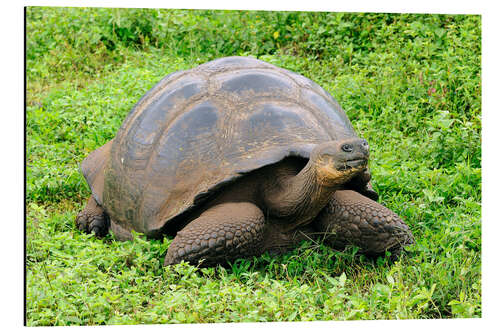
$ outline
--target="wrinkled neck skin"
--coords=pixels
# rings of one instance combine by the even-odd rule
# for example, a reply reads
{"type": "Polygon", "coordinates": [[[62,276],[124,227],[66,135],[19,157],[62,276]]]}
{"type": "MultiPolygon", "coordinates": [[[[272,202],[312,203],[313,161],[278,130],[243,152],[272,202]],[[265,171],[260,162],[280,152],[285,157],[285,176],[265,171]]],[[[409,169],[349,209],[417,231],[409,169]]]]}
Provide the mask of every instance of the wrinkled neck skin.
{"type": "Polygon", "coordinates": [[[309,160],[307,164],[297,175],[288,177],[277,181],[273,187],[268,189],[265,194],[265,201],[269,215],[289,225],[285,228],[290,230],[301,225],[304,225],[312,221],[331,199],[335,191],[340,188],[344,182],[344,179],[337,178],[333,180],[324,176],[313,161],[309,160]]]}

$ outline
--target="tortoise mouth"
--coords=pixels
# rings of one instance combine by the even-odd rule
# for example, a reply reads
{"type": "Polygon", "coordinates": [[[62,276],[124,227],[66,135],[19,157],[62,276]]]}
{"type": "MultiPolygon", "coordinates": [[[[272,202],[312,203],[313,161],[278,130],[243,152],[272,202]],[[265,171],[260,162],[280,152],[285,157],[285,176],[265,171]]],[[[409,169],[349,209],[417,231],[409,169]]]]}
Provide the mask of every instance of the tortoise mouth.
{"type": "Polygon", "coordinates": [[[337,170],[342,171],[344,171],[352,169],[357,169],[361,167],[365,167],[367,164],[367,159],[361,158],[356,158],[358,159],[353,159],[347,160],[343,163],[341,163],[337,166],[337,170]]]}

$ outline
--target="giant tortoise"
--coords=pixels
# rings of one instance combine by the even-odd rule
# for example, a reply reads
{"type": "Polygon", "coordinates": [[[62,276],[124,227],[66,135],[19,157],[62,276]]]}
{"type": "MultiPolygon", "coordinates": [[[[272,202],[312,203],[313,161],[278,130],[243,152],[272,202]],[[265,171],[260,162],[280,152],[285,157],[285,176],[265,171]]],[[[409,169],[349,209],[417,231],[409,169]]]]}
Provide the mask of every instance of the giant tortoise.
{"type": "Polygon", "coordinates": [[[394,254],[413,242],[413,236],[407,225],[392,211],[376,202],[378,196],[371,186],[368,166],[369,148],[367,141],[358,137],[344,111],[332,96],[318,85],[301,75],[250,57],[227,57],[208,62],[190,70],[180,71],[168,75],[142,97],[130,112],[114,138],[88,155],[81,164],[81,170],[93,193],[86,206],[77,216],[76,223],[80,230],[104,237],[110,229],[118,240],[133,240],[132,231],[154,238],[174,236],[164,260],[165,266],[183,261],[206,266],[228,263],[237,259],[269,253],[283,253],[305,239],[320,239],[337,250],[351,244],[357,246],[362,252],[373,255],[384,254],[387,250],[394,254]]]}

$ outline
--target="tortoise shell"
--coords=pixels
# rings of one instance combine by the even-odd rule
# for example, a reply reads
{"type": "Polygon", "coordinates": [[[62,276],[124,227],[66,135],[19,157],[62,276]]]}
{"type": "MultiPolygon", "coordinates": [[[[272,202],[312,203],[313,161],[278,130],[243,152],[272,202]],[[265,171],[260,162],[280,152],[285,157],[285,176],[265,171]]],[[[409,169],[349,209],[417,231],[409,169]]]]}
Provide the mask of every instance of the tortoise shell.
{"type": "Polygon", "coordinates": [[[227,57],[208,62],[190,70],[176,72],[167,76],[143,96],[130,112],[113,140],[91,154],[82,163],[82,170],[98,203],[102,205],[114,221],[127,229],[153,236],[176,217],[191,210],[209,198],[210,194],[253,170],[278,162],[288,156],[308,157],[314,146],[325,141],[357,136],[344,111],[331,95],[315,83],[301,75],[250,57],[227,57]]]}

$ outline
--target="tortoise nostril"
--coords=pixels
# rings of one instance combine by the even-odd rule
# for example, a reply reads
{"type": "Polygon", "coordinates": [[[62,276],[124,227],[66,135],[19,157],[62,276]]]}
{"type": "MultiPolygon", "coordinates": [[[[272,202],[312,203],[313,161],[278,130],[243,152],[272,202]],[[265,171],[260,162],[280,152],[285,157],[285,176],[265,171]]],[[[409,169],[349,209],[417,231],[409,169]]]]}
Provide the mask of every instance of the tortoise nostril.
{"type": "Polygon", "coordinates": [[[352,152],[353,150],[353,146],[350,144],[343,144],[345,145],[341,145],[343,146],[341,147],[344,152],[352,152]]]}

